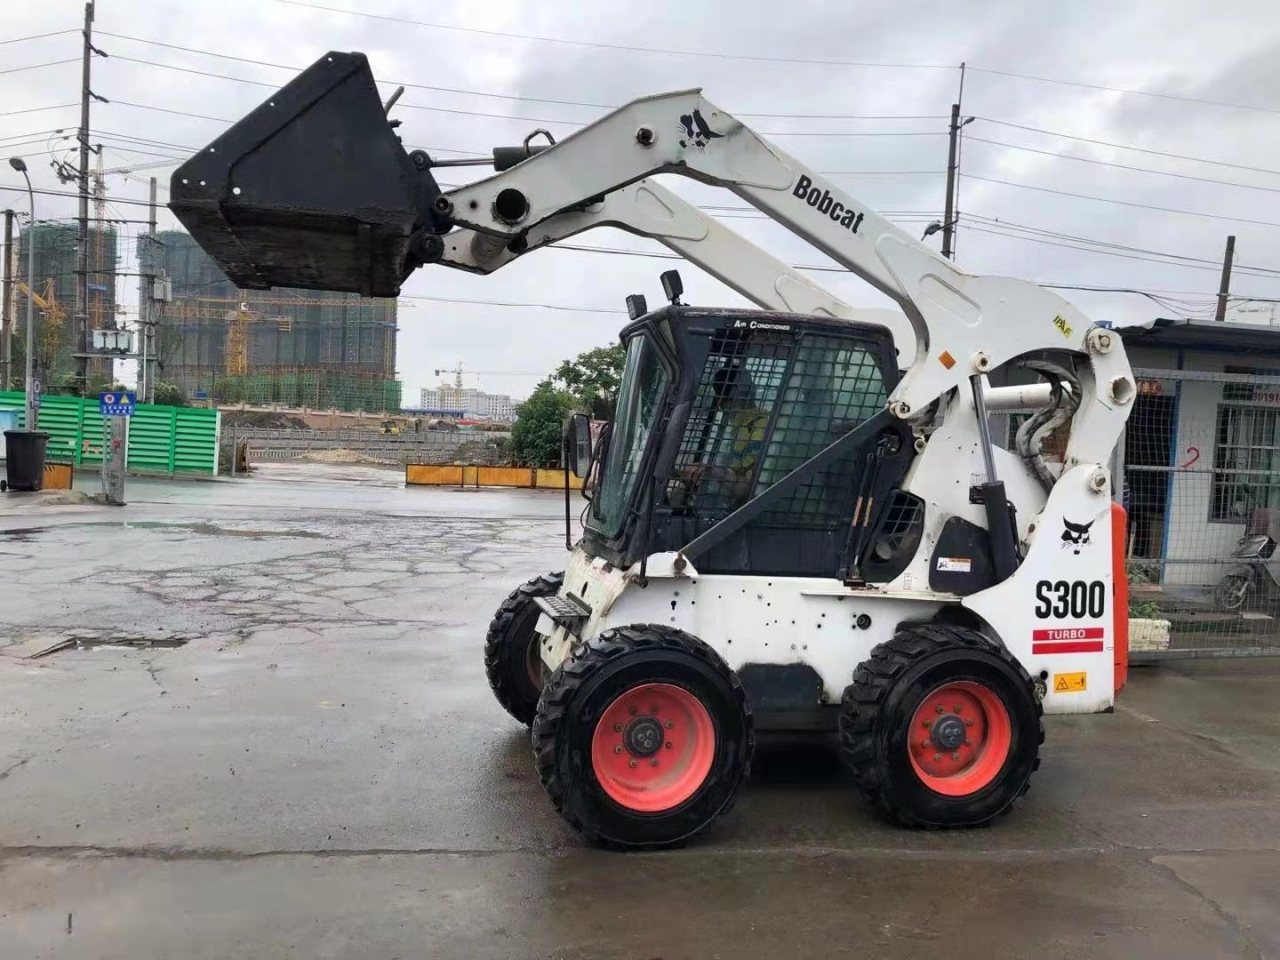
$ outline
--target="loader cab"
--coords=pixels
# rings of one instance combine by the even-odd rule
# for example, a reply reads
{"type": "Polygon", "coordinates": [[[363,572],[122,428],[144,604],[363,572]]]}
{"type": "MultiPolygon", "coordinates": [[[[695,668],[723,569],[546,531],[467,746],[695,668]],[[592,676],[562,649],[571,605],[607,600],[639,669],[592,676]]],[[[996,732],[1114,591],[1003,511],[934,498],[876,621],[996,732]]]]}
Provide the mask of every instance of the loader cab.
{"type": "Polygon", "coordinates": [[[613,423],[597,456],[596,477],[582,548],[621,566],[655,553],[681,550],[752,505],[753,517],[707,548],[695,561],[700,573],[847,577],[884,522],[911,456],[910,431],[883,411],[898,378],[892,335],[886,327],[798,315],[690,307],[676,304],[645,314],[622,331],[627,354],[613,423]],[[810,461],[863,424],[871,427],[815,468],[810,461]],[[769,489],[796,470],[801,474],[782,495],[769,489]]]}

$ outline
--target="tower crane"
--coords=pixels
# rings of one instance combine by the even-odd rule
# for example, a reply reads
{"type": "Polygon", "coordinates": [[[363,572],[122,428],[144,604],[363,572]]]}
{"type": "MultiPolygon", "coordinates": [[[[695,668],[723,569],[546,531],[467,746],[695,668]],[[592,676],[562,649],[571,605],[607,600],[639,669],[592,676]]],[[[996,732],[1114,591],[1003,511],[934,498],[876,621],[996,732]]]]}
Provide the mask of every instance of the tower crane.
{"type": "MultiPolygon", "coordinates": [[[[466,373],[475,376],[522,376],[541,377],[545,373],[526,371],[503,371],[467,370],[466,373]]],[[[462,377],[464,372],[462,363],[458,362],[454,367],[450,368],[435,369],[434,375],[438,377],[448,373],[454,373],[454,389],[459,391],[463,389],[462,377]]]]}
{"type": "MultiPolygon", "coordinates": [[[[58,338],[58,342],[49,344],[48,356],[41,357],[39,352],[33,354],[37,369],[46,371],[50,368],[58,350],[61,346],[60,336],[65,330],[65,311],[57,301],[55,282],[51,277],[45,281],[42,293],[33,292],[26,282],[19,280],[15,282],[16,289],[21,294],[30,298],[37,308],[45,313],[48,323],[45,329],[58,332],[45,335],[50,339],[58,338]]],[[[24,349],[29,350],[33,349],[32,344],[25,344],[24,349]]]]}
{"type": "MultiPolygon", "coordinates": [[[[227,337],[225,351],[226,373],[231,376],[244,374],[248,371],[249,322],[274,321],[282,331],[292,330],[292,318],[280,315],[267,315],[273,311],[261,309],[317,305],[369,306],[385,308],[389,303],[396,302],[398,306],[414,306],[410,301],[393,301],[389,298],[361,297],[353,296],[341,299],[319,297],[263,295],[250,291],[241,291],[242,297],[177,297],[172,303],[173,308],[193,317],[221,318],[227,321],[227,337]]],[[[385,339],[384,366],[390,366],[393,337],[385,339]]]]}
{"type": "Polygon", "coordinates": [[[100,329],[107,325],[114,325],[114,317],[107,317],[104,311],[107,289],[105,282],[108,271],[106,261],[106,180],[107,176],[120,175],[127,178],[130,174],[138,171],[176,165],[174,160],[162,160],[139,163],[107,169],[103,168],[103,152],[100,144],[96,151],[96,165],[93,174],[92,193],[97,230],[92,233],[92,272],[97,281],[89,288],[98,295],[92,299],[89,308],[94,328],[100,329]]]}

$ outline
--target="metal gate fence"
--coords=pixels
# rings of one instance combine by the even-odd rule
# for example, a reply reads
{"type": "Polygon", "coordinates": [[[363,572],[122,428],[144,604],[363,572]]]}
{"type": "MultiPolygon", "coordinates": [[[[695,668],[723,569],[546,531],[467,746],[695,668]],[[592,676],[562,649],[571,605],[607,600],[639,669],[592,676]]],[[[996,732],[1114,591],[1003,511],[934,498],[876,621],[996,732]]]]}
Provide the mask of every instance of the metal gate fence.
{"type": "Polygon", "coordinates": [[[1131,655],[1136,661],[1197,656],[1280,655],[1280,553],[1273,559],[1280,521],[1280,377],[1227,365],[1222,371],[1137,369],[1139,392],[1124,435],[1120,487],[1129,518],[1126,551],[1130,588],[1131,655]],[[1246,533],[1257,531],[1262,539],[1248,541],[1257,556],[1251,559],[1233,556],[1246,533]]]}

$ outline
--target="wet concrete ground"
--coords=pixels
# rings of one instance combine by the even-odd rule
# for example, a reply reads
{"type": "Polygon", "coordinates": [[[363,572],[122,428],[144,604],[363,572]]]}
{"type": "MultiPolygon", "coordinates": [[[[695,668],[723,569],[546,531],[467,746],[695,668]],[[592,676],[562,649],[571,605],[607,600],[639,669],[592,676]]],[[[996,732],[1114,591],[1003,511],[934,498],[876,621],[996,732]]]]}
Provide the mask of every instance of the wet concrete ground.
{"type": "Polygon", "coordinates": [[[880,824],[855,797],[829,746],[822,741],[765,743],[740,805],[704,842],[675,853],[621,856],[587,849],[550,809],[534,776],[525,733],[490,700],[479,647],[491,610],[514,584],[562,563],[562,502],[546,493],[401,489],[398,473],[367,468],[278,466],[251,481],[183,484],[130,481],[130,507],[33,507],[0,497],[0,958],[416,957],[421,958],[999,958],[1265,957],[1280,952],[1280,661],[1195,662],[1137,672],[1115,716],[1052,719],[1040,774],[1015,814],[990,829],[956,834],[905,832],[880,824]]]}

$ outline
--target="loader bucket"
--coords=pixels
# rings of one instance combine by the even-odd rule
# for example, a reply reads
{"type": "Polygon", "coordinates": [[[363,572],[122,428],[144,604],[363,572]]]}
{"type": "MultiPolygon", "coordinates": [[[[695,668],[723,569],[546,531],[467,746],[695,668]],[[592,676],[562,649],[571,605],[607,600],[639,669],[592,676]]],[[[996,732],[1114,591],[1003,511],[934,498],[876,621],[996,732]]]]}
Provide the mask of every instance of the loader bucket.
{"type": "Polygon", "coordinates": [[[394,296],[415,264],[405,262],[415,227],[439,234],[430,206],[440,191],[429,171],[416,169],[387,120],[368,61],[363,54],[332,52],[324,56],[176,170],[172,177],[170,209],[235,284],[251,289],[287,286],[360,293],[370,296],[394,296]]]}

